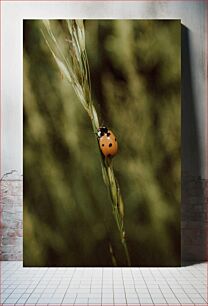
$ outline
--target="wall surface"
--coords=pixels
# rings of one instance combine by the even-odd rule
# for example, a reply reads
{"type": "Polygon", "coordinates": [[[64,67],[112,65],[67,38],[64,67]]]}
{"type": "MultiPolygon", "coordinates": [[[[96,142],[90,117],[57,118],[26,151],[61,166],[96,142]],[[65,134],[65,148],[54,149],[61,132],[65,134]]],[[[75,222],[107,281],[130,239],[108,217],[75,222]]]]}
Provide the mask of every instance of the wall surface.
{"type": "Polygon", "coordinates": [[[182,25],[182,201],[181,205],[182,209],[182,263],[206,260],[205,246],[206,238],[205,234],[208,229],[207,217],[208,189],[206,156],[207,120],[207,87],[206,68],[207,64],[205,36],[207,7],[206,1],[146,1],[118,2],[102,1],[75,2],[68,1],[50,2],[3,1],[1,15],[2,27],[1,31],[2,77],[1,110],[1,199],[1,215],[0,230],[1,238],[0,255],[2,260],[22,260],[22,244],[23,240],[22,219],[23,201],[22,196],[23,184],[22,177],[23,173],[22,156],[23,131],[22,96],[23,86],[22,82],[23,38],[22,19],[51,18],[102,18],[157,19],[181,19],[182,25]]]}
{"type": "Polygon", "coordinates": [[[9,175],[5,176],[6,179],[1,182],[2,201],[1,206],[1,210],[0,231],[1,239],[0,256],[1,260],[22,260],[23,248],[22,244],[23,242],[23,209],[22,186],[22,180],[9,180],[9,175]]]}

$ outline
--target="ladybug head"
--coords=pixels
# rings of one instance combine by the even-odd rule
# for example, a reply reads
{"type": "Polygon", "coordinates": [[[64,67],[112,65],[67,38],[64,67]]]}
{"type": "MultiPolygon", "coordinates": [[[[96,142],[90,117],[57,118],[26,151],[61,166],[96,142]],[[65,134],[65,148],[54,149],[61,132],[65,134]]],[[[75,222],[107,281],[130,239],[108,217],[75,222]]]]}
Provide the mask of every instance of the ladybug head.
{"type": "Polygon", "coordinates": [[[108,128],[103,126],[104,127],[100,127],[98,131],[98,137],[100,138],[101,137],[108,132],[108,128]]]}

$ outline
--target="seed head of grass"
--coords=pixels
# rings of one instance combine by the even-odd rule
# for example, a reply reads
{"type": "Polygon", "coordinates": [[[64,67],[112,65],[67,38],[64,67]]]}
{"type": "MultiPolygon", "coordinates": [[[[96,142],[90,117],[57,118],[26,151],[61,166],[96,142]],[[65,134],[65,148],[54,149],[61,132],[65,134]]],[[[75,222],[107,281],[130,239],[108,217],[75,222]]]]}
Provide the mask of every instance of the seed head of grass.
{"type": "MultiPolygon", "coordinates": [[[[95,136],[100,126],[98,116],[91,97],[91,90],[90,73],[87,55],[85,45],[85,32],[84,25],[82,20],[73,20],[57,21],[43,20],[44,27],[42,29],[42,33],[49,48],[61,72],[72,86],[79,100],[89,115],[95,136]],[[54,33],[52,25],[55,25],[68,36],[61,45],[55,33],[54,33]]],[[[102,173],[104,182],[108,188],[112,203],[112,210],[119,232],[120,240],[124,249],[126,260],[126,265],[131,266],[129,254],[126,242],[124,224],[124,205],[121,194],[119,185],[114,173],[112,162],[112,158],[105,158],[102,154],[98,145],[98,149],[100,153],[102,173]]],[[[112,247],[110,247],[110,252],[113,257],[112,260],[115,265],[116,260],[113,255],[112,247]]]]}

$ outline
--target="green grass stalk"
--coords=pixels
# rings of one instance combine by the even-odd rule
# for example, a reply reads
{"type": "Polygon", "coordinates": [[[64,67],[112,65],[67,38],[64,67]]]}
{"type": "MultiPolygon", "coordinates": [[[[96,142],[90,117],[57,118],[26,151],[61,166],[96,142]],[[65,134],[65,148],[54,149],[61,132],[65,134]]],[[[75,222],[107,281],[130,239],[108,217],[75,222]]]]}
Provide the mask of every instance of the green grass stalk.
{"type": "MultiPolygon", "coordinates": [[[[43,20],[44,26],[42,32],[46,42],[61,72],[73,87],[75,92],[91,120],[93,131],[97,139],[97,133],[100,126],[98,116],[91,97],[91,91],[90,72],[86,50],[85,45],[85,30],[82,20],[69,20],[63,21],[64,25],[67,30],[67,37],[66,44],[68,44],[68,54],[66,55],[62,50],[52,28],[52,24],[58,21],[43,20]]],[[[112,211],[119,233],[121,243],[123,247],[127,265],[131,267],[131,263],[125,235],[124,222],[124,205],[118,182],[114,174],[112,159],[103,157],[98,144],[98,149],[100,153],[101,167],[104,181],[109,191],[112,203],[112,211]]],[[[110,247],[110,252],[113,259],[113,264],[116,265],[116,260],[113,254],[111,245],[110,247]]]]}

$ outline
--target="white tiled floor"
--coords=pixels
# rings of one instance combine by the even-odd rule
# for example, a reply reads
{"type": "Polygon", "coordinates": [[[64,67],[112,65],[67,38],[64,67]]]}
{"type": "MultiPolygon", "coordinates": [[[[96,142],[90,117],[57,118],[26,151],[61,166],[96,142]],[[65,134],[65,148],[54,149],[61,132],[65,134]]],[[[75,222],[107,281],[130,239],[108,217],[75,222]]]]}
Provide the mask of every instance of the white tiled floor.
{"type": "Polygon", "coordinates": [[[199,264],[186,267],[176,268],[23,268],[22,262],[1,262],[1,298],[0,305],[12,305],[17,304],[33,305],[37,304],[46,305],[54,304],[59,305],[72,305],[76,304],[83,305],[147,305],[159,304],[178,305],[207,305],[207,264],[199,264]]]}

